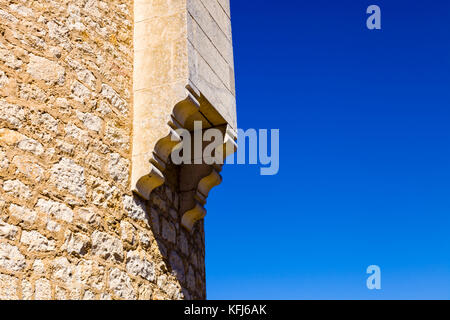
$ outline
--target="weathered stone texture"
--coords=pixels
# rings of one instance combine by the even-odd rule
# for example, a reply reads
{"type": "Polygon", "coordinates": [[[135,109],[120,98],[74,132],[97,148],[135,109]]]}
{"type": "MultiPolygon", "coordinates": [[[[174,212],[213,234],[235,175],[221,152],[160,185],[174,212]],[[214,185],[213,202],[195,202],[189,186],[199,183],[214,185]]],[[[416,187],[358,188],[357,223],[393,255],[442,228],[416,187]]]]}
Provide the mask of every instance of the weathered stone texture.
{"type": "Polygon", "coordinates": [[[28,246],[29,251],[54,251],[55,249],[55,242],[56,241],[47,239],[47,238],[38,232],[36,231],[23,231],[21,237],[20,242],[28,246]]]}
{"type": "Polygon", "coordinates": [[[78,198],[85,199],[86,195],[86,187],[84,173],[84,168],[78,165],[71,159],[64,158],[52,167],[51,172],[51,177],[50,181],[54,183],[59,190],[67,191],[71,194],[78,197],[78,198]]]}
{"type": "Polygon", "coordinates": [[[92,236],[92,250],[93,254],[107,260],[119,262],[123,261],[123,247],[122,243],[119,239],[112,236],[103,232],[95,231],[92,236]]]}
{"type": "Polygon", "coordinates": [[[34,78],[38,80],[43,80],[49,84],[56,84],[63,85],[65,80],[64,76],[65,74],[65,69],[58,64],[52,61],[45,58],[30,54],[29,57],[29,62],[26,71],[34,78]]]}
{"type": "Polygon", "coordinates": [[[0,274],[0,300],[13,300],[18,299],[18,290],[19,282],[17,278],[3,274],[0,274]]]}
{"type": "Polygon", "coordinates": [[[132,282],[128,274],[116,268],[111,271],[110,276],[109,286],[115,295],[123,299],[136,299],[136,295],[135,290],[133,287],[132,282]]]}
{"type": "Polygon", "coordinates": [[[0,220],[0,238],[3,238],[11,240],[15,240],[16,236],[18,233],[18,227],[8,224],[0,220]]]}
{"type": "MultiPolygon", "coordinates": [[[[160,33],[166,38],[151,44],[153,52],[160,60],[146,61],[151,81],[163,81],[152,67],[168,64],[173,80],[188,72],[186,65],[173,63],[170,56],[187,54],[187,19],[193,19],[198,37],[203,37],[198,28],[204,24],[213,26],[212,33],[206,32],[212,43],[228,48],[231,38],[229,27],[226,0],[203,3],[199,0],[194,5],[201,5],[201,11],[186,12],[186,1],[113,0],[109,1],[83,0],[6,0],[0,2],[0,299],[201,299],[206,297],[205,286],[203,224],[199,222],[191,234],[182,229],[179,202],[178,167],[168,169],[175,178],[156,190],[150,202],[139,199],[130,192],[132,137],[133,78],[134,48],[133,33],[135,21],[144,21],[152,11],[157,18],[147,21],[148,32],[160,33]],[[133,12],[135,2],[145,2],[146,12],[133,12]],[[203,20],[206,12],[209,20],[203,20]]],[[[228,52],[221,56],[209,44],[212,51],[202,51],[203,60],[218,59],[214,64],[221,75],[209,74],[224,92],[218,99],[224,105],[228,96],[234,94],[230,77],[224,77],[222,72],[230,73],[231,57],[228,52]]],[[[168,115],[156,113],[150,104],[144,120],[166,126],[162,120],[168,115]]],[[[154,101],[163,101],[165,93],[160,91],[154,101]]]]}

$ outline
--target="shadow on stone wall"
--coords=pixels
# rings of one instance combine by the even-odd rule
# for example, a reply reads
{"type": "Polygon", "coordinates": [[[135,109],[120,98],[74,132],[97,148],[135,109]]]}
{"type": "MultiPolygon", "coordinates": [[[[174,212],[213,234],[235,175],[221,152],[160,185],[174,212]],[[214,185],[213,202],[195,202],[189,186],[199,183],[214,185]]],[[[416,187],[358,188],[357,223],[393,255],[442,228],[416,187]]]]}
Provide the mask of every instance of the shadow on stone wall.
{"type": "MultiPolygon", "coordinates": [[[[171,274],[176,278],[180,286],[184,299],[191,300],[201,299],[206,299],[205,266],[205,250],[204,227],[203,220],[197,222],[195,226],[191,232],[187,231],[181,224],[182,217],[180,207],[181,198],[179,178],[180,166],[169,165],[166,172],[166,183],[153,191],[149,201],[145,201],[148,223],[153,234],[163,263],[159,263],[161,274],[171,274]]],[[[135,196],[135,201],[142,201],[135,196]]]]}

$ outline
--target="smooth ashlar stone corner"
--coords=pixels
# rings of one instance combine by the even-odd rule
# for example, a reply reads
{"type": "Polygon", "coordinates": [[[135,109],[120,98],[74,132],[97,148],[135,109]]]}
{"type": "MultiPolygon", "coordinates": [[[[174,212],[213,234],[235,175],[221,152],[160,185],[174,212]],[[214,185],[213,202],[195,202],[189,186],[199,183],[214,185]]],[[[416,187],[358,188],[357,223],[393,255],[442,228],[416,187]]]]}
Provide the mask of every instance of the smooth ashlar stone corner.
{"type": "MultiPolygon", "coordinates": [[[[192,130],[194,121],[202,121],[204,128],[222,126],[227,128],[223,145],[234,152],[236,148],[236,134],[229,134],[237,129],[233,53],[231,37],[231,25],[228,1],[211,0],[206,4],[201,0],[178,0],[175,5],[159,5],[139,0],[134,3],[136,15],[134,39],[134,125],[131,184],[133,192],[149,201],[152,191],[166,182],[166,172],[171,153],[181,140],[175,130],[180,129],[192,130]]],[[[194,193],[183,197],[190,197],[182,209],[182,225],[190,231],[196,222],[205,216],[204,206],[210,190],[222,181],[218,172],[222,169],[211,167],[208,171],[196,172],[194,193]]],[[[167,232],[168,228],[164,226],[164,234],[171,239],[167,232]]]]}

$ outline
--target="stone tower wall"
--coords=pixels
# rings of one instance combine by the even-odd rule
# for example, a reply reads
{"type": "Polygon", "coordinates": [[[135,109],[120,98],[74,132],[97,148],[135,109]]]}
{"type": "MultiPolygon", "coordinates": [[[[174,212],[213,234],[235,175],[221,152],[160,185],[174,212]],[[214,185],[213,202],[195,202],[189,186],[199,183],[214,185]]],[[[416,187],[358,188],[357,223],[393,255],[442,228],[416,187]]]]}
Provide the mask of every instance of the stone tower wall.
{"type": "MultiPolygon", "coordinates": [[[[0,2],[0,299],[205,299],[204,233],[202,220],[191,233],[181,227],[179,168],[168,165],[165,183],[153,191],[148,201],[133,195],[130,187],[132,159],[133,109],[133,54],[134,4],[132,0],[5,0],[0,2]]],[[[157,6],[177,6],[178,0],[147,0],[157,6]]],[[[228,1],[215,1],[212,11],[221,9],[217,6],[228,1]]]]}

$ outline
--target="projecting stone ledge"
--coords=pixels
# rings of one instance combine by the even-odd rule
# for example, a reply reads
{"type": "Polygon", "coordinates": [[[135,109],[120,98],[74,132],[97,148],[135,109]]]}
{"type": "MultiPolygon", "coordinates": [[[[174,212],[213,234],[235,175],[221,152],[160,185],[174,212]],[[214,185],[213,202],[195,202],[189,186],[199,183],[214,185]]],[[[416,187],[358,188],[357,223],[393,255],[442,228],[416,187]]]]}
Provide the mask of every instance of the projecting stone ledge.
{"type": "MultiPolygon", "coordinates": [[[[233,54],[231,31],[231,24],[227,1],[182,0],[168,6],[160,6],[151,1],[135,0],[134,63],[134,112],[132,168],[132,190],[145,199],[149,199],[153,190],[165,183],[167,169],[172,151],[181,140],[176,131],[178,129],[194,130],[194,122],[201,121],[203,129],[219,128],[223,133],[224,158],[236,149],[236,131],[237,127],[233,54]],[[163,121],[167,126],[160,126],[163,121]]],[[[199,165],[181,165],[180,171],[181,209],[183,216],[182,225],[191,231],[195,222],[205,216],[206,212],[204,208],[210,189],[221,182],[221,165],[207,165],[203,163],[199,165]]]]}

